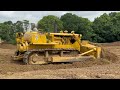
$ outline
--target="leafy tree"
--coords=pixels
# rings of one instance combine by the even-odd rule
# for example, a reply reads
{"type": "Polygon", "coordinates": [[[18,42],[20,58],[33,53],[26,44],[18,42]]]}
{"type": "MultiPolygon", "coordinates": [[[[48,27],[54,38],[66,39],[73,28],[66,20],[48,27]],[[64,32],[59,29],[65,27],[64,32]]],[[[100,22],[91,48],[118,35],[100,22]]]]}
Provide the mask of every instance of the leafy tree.
{"type": "Polygon", "coordinates": [[[88,40],[92,41],[93,38],[91,38],[95,35],[91,26],[92,26],[92,22],[91,22],[86,18],[79,17],[80,22],[78,26],[78,31],[77,29],[76,33],[79,33],[83,35],[83,38],[82,39],[88,40]]]}
{"type": "Polygon", "coordinates": [[[120,40],[120,28],[119,30],[120,26],[120,13],[112,13],[108,14],[104,13],[104,14],[94,20],[93,25],[94,26],[92,26],[96,35],[94,41],[97,42],[111,42],[120,40]]]}
{"type": "Polygon", "coordinates": [[[54,25],[56,21],[57,26],[57,30],[60,31],[63,27],[62,22],[58,17],[51,15],[47,15],[49,16],[45,16],[39,21],[38,22],[38,26],[37,24],[39,30],[40,29],[44,29],[45,32],[50,31],[50,32],[54,32],[54,25]]]}
{"type": "Polygon", "coordinates": [[[64,14],[63,17],[62,15],[60,19],[63,23],[64,30],[68,30],[68,32],[70,32],[74,30],[75,31],[79,30],[78,29],[78,27],[80,20],[79,22],[79,17],[78,16],[74,14],[73,16],[72,13],[66,13],[68,14],[64,14]]]}
{"type": "Polygon", "coordinates": [[[120,41],[120,13],[112,12],[114,13],[110,13],[109,16],[111,17],[112,27],[112,31],[114,32],[112,32],[115,39],[114,41],[120,41]]]}
{"type": "Polygon", "coordinates": [[[3,23],[0,23],[0,38],[5,41],[9,43],[15,44],[16,43],[15,38],[16,31],[17,32],[23,32],[24,30],[23,26],[23,22],[21,21],[17,21],[16,23],[12,23],[12,21],[7,21],[3,23]]]}
{"type": "Polygon", "coordinates": [[[13,39],[14,35],[13,36],[14,33],[13,28],[11,23],[4,22],[6,23],[1,23],[0,26],[0,37],[4,40],[9,42],[13,39]]]}
{"type": "Polygon", "coordinates": [[[94,35],[93,30],[91,27],[92,23],[92,21],[91,23],[88,19],[80,17],[79,17],[76,15],[71,13],[68,13],[64,14],[63,17],[62,15],[60,20],[63,22],[64,30],[68,30],[68,32],[70,32],[74,30],[75,32],[83,35],[83,38],[81,39],[86,39],[91,41],[93,39],[91,37],[94,35]]]}
{"type": "Polygon", "coordinates": [[[12,25],[13,24],[12,21],[7,21],[3,23],[7,25],[12,25]]]}
{"type": "MultiPolygon", "coordinates": [[[[54,29],[58,28],[57,29],[58,31],[63,30],[68,30],[68,32],[70,32],[74,30],[76,34],[77,33],[82,34],[82,39],[86,39],[95,42],[107,42],[120,41],[120,12],[113,12],[109,14],[107,14],[105,13],[99,17],[95,18],[96,19],[92,22],[87,19],[88,18],[83,18],[76,15],[75,14],[67,13],[62,16],[61,16],[60,20],[58,17],[51,15],[45,16],[37,23],[38,29],[39,31],[44,32],[51,31],[49,32],[54,32],[54,29]]],[[[29,26],[29,24],[31,24],[31,28],[32,30],[35,26],[35,24],[33,23],[29,23],[29,21],[28,20],[24,20],[22,21],[18,21],[15,23],[11,22],[13,21],[8,21],[1,23],[0,24],[0,37],[1,39],[10,43],[15,44],[15,36],[16,32],[26,32],[29,26]]]]}
{"type": "Polygon", "coordinates": [[[111,24],[110,20],[111,20],[109,16],[105,13],[104,14],[100,16],[100,17],[95,19],[93,23],[93,26],[92,26],[94,30],[94,31],[96,34],[95,38],[95,42],[106,42],[106,37],[108,37],[107,34],[108,33],[110,32],[110,27],[111,29],[110,24],[111,24]]]}
{"type": "Polygon", "coordinates": [[[14,28],[15,32],[24,32],[23,23],[22,21],[16,21],[18,22],[14,23],[14,28]]]}
{"type": "Polygon", "coordinates": [[[23,24],[24,30],[25,33],[28,29],[29,25],[29,21],[27,20],[23,20],[23,24]]]}

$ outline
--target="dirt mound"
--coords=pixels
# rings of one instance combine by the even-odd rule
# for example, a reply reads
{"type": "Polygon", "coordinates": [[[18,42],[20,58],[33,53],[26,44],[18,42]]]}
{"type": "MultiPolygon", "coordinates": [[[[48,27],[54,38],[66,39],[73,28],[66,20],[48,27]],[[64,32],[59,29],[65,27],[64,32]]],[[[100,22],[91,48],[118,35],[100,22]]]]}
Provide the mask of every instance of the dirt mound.
{"type": "Polygon", "coordinates": [[[119,60],[119,57],[118,57],[117,50],[116,49],[118,48],[120,52],[120,49],[118,47],[120,46],[120,41],[117,42],[113,42],[113,43],[90,43],[96,46],[98,46],[102,48],[101,58],[104,59],[108,60],[108,63],[109,61],[113,63],[119,60]],[[112,52],[111,47],[113,47],[114,46],[115,48],[112,48],[113,50],[115,50],[116,52],[112,52]],[[117,47],[117,46],[119,46],[117,47]],[[115,49],[116,48],[116,49],[115,49]]]}
{"type": "Polygon", "coordinates": [[[15,49],[16,47],[16,46],[11,44],[5,43],[1,43],[0,46],[0,48],[7,49],[15,49]]]}
{"type": "Polygon", "coordinates": [[[114,63],[115,62],[119,60],[118,56],[115,54],[111,52],[109,52],[111,51],[103,47],[102,48],[101,58],[102,58],[114,63]]]}

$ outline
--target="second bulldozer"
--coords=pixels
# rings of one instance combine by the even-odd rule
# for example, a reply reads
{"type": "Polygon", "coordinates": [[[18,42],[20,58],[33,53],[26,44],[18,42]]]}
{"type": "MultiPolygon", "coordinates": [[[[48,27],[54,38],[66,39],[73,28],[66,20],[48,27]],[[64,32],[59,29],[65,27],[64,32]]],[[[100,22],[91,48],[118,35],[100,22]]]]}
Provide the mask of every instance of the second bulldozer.
{"type": "Polygon", "coordinates": [[[57,62],[73,62],[82,60],[90,58],[100,58],[101,52],[101,47],[95,46],[89,43],[89,41],[81,41],[82,34],[76,34],[72,31],[73,32],[69,33],[66,31],[58,33],[41,33],[37,31],[30,31],[25,33],[16,33],[17,49],[15,53],[14,60],[24,60],[22,61],[26,64],[45,64],[57,62]]]}

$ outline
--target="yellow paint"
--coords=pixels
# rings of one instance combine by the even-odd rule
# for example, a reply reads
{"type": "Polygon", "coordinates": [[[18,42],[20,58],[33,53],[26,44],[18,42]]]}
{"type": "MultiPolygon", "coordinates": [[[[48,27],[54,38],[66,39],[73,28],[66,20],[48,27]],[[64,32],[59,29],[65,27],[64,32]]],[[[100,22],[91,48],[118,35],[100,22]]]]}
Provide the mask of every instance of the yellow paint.
{"type": "Polygon", "coordinates": [[[101,47],[99,47],[89,44],[89,42],[87,41],[82,41],[81,43],[81,39],[82,35],[81,34],[69,33],[63,33],[65,32],[59,33],[46,33],[42,34],[38,32],[33,32],[34,31],[30,32],[26,32],[25,34],[20,33],[16,33],[17,49],[19,52],[23,52],[24,53],[26,51],[34,49],[47,49],[45,48],[50,49],[74,49],[80,52],[81,55],[83,52],[83,55],[94,56],[96,58],[100,58],[101,51],[101,47]],[[73,39],[73,43],[72,41],[73,39]]]}

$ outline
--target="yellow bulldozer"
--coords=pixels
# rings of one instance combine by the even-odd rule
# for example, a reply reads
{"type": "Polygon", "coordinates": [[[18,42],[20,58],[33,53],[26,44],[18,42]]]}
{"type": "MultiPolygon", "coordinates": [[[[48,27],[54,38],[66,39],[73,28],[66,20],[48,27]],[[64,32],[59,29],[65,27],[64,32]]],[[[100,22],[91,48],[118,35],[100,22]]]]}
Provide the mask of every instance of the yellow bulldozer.
{"type": "Polygon", "coordinates": [[[16,33],[16,35],[17,49],[15,53],[14,60],[24,60],[22,61],[26,64],[46,64],[58,62],[74,62],[90,58],[100,58],[101,54],[101,47],[96,46],[89,43],[89,41],[81,40],[82,35],[80,34],[75,34],[73,30],[71,33],[69,33],[66,31],[61,31],[58,33],[43,33],[36,31],[30,31],[23,34],[22,32],[16,33]]]}

